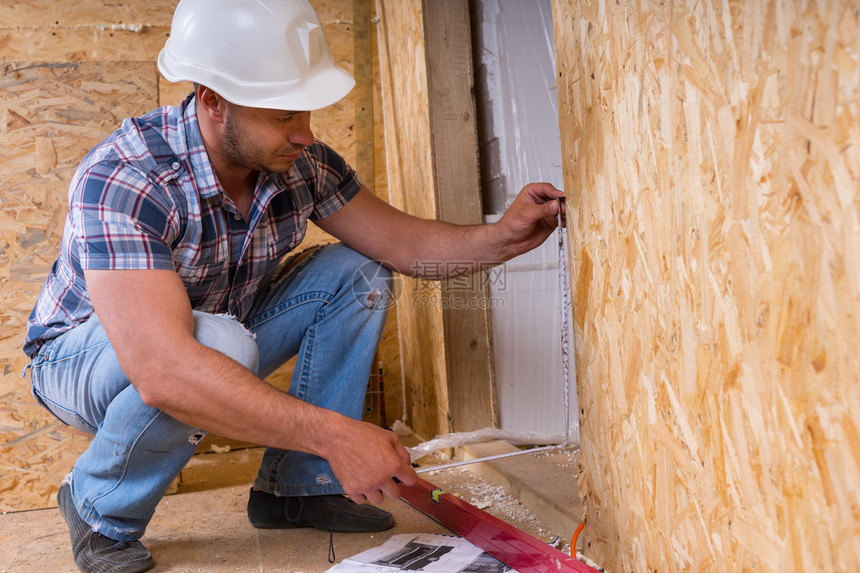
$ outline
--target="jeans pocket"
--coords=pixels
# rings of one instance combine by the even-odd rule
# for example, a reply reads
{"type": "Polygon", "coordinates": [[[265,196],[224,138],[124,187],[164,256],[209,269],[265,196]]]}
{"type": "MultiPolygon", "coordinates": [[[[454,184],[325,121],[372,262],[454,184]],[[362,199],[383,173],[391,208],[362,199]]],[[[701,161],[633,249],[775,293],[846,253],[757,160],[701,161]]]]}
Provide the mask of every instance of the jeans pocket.
{"type": "Polygon", "coordinates": [[[70,426],[90,434],[95,434],[97,429],[89,423],[76,412],[64,407],[47,397],[37,388],[40,372],[40,368],[46,357],[42,355],[38,355],[32,360],[31,375],[31,393],[35,401],[49,412],[60,421],[66,425],[70,426]]]}
{"type": "Polygon", "coordinates": [[[34,387],[31,390],[35,400],[55,417],[64,424],[75,428],[90,434],[94,435],[97,429],[83,419],[80,415],[73,411],[63,407],[55,403],[43,395],[34,387]]]}

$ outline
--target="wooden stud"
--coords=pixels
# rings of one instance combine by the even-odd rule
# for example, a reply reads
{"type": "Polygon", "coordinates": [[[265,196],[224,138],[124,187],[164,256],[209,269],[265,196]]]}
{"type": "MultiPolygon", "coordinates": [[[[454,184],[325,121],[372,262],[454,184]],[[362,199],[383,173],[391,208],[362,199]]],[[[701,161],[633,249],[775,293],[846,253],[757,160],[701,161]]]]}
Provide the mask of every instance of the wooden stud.
{"type": "MultiPolygon", "coordinates": [[[[459,224],[479,224],[483,222],[479,175],[476,115],[473,91],[474,77],[472,65],[471,29],[468,3],[456,0],[425,0],[424,15],[424,31],[426,39],[433,164],[436,187],[438,219],[459,224]]],[[[485,270],[443,281],[441,295],[448,384],[449,411],[452,431],[469,431],[496,425],[488,307],[480,304],[488,299],[489,293],[485,270]]]]}
{"type": "MultiPolygon", "coordinates": [[[[465,224],[479,224],[481,219],[474,102],[472,95],[471,41],[468,6],[464,3],[445,0],[428,0],[420,4],[379,1],[378,6],[382,27],[380,35],[391,203],[417,216],[465,224]]],[[[466,430],[495,425],[495,420],[487,309],[473,303],[486,298],[486,285],[479,275],[446,281],[440,286],[434,282],[406,278],[398,307],[405,378],[410,392],[410,423],[418,435],[427,437],[452,430],[466,430]]],[[[441,265],[441,261],[426,262],[441,265]]]]}

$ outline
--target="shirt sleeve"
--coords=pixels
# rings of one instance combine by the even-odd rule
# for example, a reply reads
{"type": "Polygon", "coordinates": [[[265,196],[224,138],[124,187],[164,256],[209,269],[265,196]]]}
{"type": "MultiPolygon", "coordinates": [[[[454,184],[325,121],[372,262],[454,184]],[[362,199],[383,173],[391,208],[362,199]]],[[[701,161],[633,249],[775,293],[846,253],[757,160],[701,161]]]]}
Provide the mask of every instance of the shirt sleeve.
{"type": "Polygon", "coordinates": [[[339,154],[325,144],[318,141],[306,150],[307,155],[314,172],[315,180],[315,194],[314,209],[309,219],[315,221],[326,217],[337,211],[352,199],[362,189],[362,183],[353,169],[339,154]]]}
{"type": "Polygon", "coordinates": [[[101,162],[94,165],[81,176],[72,188],[70,198],[70,220],[75,238],[79,246],[78,257],[82,269],[123,270],[150,269],[174,269],[170,247],[171,223],[175,218],[175,210],[166,193],[151,183],[147,177],[129,166],[117,163],[101,162]]]}

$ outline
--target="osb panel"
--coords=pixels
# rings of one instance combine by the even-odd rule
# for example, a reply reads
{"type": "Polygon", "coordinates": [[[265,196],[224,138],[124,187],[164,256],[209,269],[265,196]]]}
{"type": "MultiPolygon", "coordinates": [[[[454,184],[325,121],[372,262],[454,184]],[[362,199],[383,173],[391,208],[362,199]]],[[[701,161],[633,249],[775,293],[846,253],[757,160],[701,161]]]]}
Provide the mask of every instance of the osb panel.
{"type": "Polygon", "coordinates": [[[84,0],[77,2],[57,2],[49,0],[10,0],[0,3],[0,51],[8,61],[37,61],[41,62],[80,61],[153,61],[168,35],[175,0],[110,2],[106,0],[84,0]]]}
{"type": "MultiPolygon", "coordinates": [[[[0,512],[49,506],[60,480],[89,441],[87,437],[62,426],[33,402],[29,394],[29,378],[18,378],[27,361],[21,351],[26,319],[57,252],[65,215],[67,186],[75,167],[88,149],[115,129],[125,117],[138,115],[160,105],[176,104],[192,89],[188,83],[172,84],[159,76],[154,62],[168,31],[175,1],[84,2],[67,6],[45,1],[3,2],[0,8],[0,53],[4,54],[0,94],[0,246],[0,398],[0,512]]],[[[352,70],[351,0],[315,1],[336,61],[348,70],[352,70]]],[[[318,137],[330,143],[352,160],[354,113],[350,98],[315,114],[313,126],[318,137]]],[[[387,408],[390,415],[402,416],[396,317],[392,312],[380,350],[388,388],[393,390],[387,408]]],[[[278,387],[287,388],[292,368],[288,366],[270,380],[278,387]]],[[[382,169],[377,168],[375,191],[385,197],[384,156],[382,169]]],[[[330,240],[312,233],[314,240],[330,240]]],[[[383,134],[381,123],[374,131],[383,134]]]]}
{"type": "Polygon", "coordinates": [[[554,0],[554,23],[558,62],[561,126],[575,288],[575,332],[584,473],[591,557],[611,571],[860,571],[860,359],[856,350],[860,334],[860,91],[860,9],[854,1],[759,1],[619,2],[554,0]]]}
{"type": "Polygon", "coordinates": [[[164,27],[143,27],[139,29],[112,29],[100,27],[61,28],[0,28],[0,51],[8,59],[14,61],[154,61],[169,32],[169,26],[164,27]]]}
{"type": "Polygon", "coordinates": [[[192,82],[184,81],[175,83],[168,81],[158,74],[158,106],[179,105],[194,89],[192,82]]]}
{"type": "MultiPolygon", "coordinates": [[[[407,212],[424,218],[436,218],[436,209],[433,178],[427,86],[427,72],[421,3],[377,0],[377,13],[379,20],[378,36],[382,87],[390,203],[407,212]]],[[[439,285],[404,277],[399,283],[398,310],[401,361],[406,397],[406,420],[419,436],[427,438],[448,431],[447,387],[441,310],[435,305],[421,305],[415,294],[440,297],[439,285]]]]}
{"type": "Polygon", "coordinates": [[[79,159],[125,116],[139,114],[154,106],[155,80],[149,64],[132,62],[43,64],[5,62],[0,83],[0,255],[0,397],[0,512],[44,506],[89,439],[65,427],[33,402],[29,390],[29,378],[18,377],[27,362],[21,350],[27,318],[57,252],[65,214],[68,183],[79,159]]]}
{"type": "MultiPolygon", "coordinates": [[[[354,128],[355,120],[354,97],[352,92],[343,99],[332,105],[312,113],[312,127],[317,138],[326,142],[336,149],[352,166],[355,162],[355,137],[354,128]]],[[[353,44],[351,32],[351,23],[340,21],[330,23],[322,19],[325,34],[335,61],[348,72],[353,73],[353,44]]],[[[351,18],[351,1],[342,0],[343,5],[350,8],[349,13],[351,18]]]]}
{"type": "Polygon", "coordinates": [[[53,0],[4,0],[0,6],[0,27],[14,27],[19,26],[56,28],[57,27],[135,27],[143,25],[154,26],[170,26],[176,0],[123,1],[109,0],[80,0],[73,2],[57,2],[53,0]]]}

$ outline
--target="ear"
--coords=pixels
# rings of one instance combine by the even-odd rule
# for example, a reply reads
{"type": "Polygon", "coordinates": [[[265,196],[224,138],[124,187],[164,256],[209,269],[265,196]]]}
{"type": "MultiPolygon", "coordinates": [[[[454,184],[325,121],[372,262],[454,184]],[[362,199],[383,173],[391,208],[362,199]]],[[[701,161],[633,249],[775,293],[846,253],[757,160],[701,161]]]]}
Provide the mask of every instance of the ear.
{"type": "Polygon", "coordinates": [[[198,113],[204,113],[213,123],[224,123],[226,116],[226,108],[228,104],[225,99],[213,90],[203,85],[199,85],[196,94],[198,113]]]}

